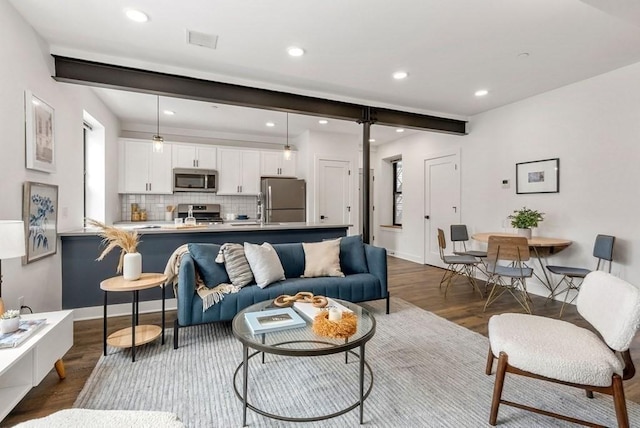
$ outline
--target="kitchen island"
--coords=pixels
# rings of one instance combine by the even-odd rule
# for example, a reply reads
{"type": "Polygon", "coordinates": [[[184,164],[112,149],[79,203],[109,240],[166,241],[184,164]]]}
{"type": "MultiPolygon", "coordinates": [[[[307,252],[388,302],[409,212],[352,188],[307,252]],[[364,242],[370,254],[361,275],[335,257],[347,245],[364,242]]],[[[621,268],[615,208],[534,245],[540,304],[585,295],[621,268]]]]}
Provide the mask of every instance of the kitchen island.
{"type": "MultiPolygon", "coordinates": [[[[157,223],[115,225],[127,229],[134,229],[141,235],[138,250],[143,256],[143,272],[164,272],[167,261],[176,248],[187,243],[214,243],[221,244],[229,242],[240,243],[248,242],[260,244],[264,242],[275,243],[313,242],[346,236],[349,224],[301,223],[258,224],[254,222],[233,222],[235,223],[200,226],[192,228],[177,228],[173,225],[157,223]]],[[[103,260],[99,262],[95,260],[102,251],[101,239],[96,229],[82,229],[73,231],[58,233],[61,239],[62,277],[62,309],[87,308],[101,306],[103,302],[103,296],[99,286],[100,282],[115,275],[119,254],[119,249],[114,250],[103,260]]],[[[158,290],[147,290],[140,292],[140,301],[158,300],[158,290]]],[[[131,300],[124,296],[115,296],[110,298],[110,303],[127,303],[131,300]]]]}

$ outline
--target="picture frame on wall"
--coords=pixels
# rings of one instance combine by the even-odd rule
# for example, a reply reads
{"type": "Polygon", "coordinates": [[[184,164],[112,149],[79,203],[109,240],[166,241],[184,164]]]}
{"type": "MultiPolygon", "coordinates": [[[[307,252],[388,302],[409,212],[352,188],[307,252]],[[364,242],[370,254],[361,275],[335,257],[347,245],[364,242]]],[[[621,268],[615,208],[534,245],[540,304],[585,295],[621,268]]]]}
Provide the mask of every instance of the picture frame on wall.
{"type": "Polygon", "coordinates": [[[23,264],[27,264],[45,257],[56,254],[57,250],[57,228],[58,196],[58,186],[56,185],[26,181],[23,186],[23,218],[25,226],[26,250],[26,254],[22,260],[23,264]]]}
{"type": "Polygon", "coordinates": [[[518,163],[516,165],[516,194],[545,193],[559,193],[559,158],[548,159],[518,163]]]}
{"type": "Polygon", "coordinates": [[[55,140],[55,113],[53,108],[43,100],[27,90],[25,93],[25,126],[26,154],[26,168],[50,173],[56,171],[55,140]]]}

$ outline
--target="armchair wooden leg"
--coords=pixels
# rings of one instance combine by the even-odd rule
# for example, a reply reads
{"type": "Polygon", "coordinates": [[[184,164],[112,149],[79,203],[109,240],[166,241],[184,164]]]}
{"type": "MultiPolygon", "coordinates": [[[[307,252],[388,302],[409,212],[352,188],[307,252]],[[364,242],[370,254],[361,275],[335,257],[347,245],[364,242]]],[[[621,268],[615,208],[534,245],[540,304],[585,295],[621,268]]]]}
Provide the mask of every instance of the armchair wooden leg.
{"type": "Polygon", "coordinates": [[[619,428],[629,428],[629,420],[626,405],[624,394],[622,379],[619,375],[614,375],[612,387],[613,387],[613,397],[616,414],[617,419],[619,428]]]}
{"type": "Polygon", "coordinates": [[[506,372],[506,368],[508,363],[508,357],[506,353],[501,352],[499,356],[498,361],[496,376],[492,401],[490,417],[490,425],[495,426],[497,423],[497,417],[503,389],[506,372]]]}
{"type": "Polygon", "coordinates": [[[492,373],[493,362],[495,357],[494,356],[491,347],[489,347],[489,349],[486,367],[485,373],[488,375],[491,375],[492,373]]]}

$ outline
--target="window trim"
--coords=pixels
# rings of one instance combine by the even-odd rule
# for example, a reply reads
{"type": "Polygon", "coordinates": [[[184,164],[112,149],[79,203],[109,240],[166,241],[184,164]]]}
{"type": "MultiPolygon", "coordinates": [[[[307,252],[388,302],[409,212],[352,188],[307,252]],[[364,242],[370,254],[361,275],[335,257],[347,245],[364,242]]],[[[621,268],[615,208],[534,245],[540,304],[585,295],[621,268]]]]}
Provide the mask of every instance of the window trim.
{"type": "Polygon", "coordinates": [[[392,186],[392,225],[402,227],[402,223],[397,221],[396,215],[397,209],[396,200],[397,202],[397,195],[401,195],[404,193],[401,191],[397,192],[397,166],[399,162],[402,166],[402,158],[395,160],[391,162],[392,164],[392,171],[393,175],[392,186]]]}

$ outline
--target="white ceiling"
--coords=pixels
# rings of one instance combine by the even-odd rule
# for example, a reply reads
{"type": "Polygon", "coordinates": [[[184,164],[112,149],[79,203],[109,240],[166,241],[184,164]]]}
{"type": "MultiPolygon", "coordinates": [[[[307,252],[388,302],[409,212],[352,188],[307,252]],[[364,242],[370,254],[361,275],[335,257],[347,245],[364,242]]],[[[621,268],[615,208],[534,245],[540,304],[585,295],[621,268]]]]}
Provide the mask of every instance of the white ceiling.
{"type": "MultiPolygon", "coordinates": [[[[232,83],[462,119],[540,93],[640,61],[640,0],[351,0],[345,1],[259,0],[10,0],[13,5],[48,43],[52,53],[98,61],[232,83]],[[186,29],[218,35],[217,50],[212,50],[186,44],[186,29]],[[143,24],[134,23],[123,16],[125,8],[136,8],[148,14],[151,20],[143,24]],[[286,48],[293,45],[303,47],[307,54],[298,58],[287,56],[286,48]],[[391,73],[403,69],[410,74],[404,81],[392,80],[391,73]],[[487,89],[490,94],[480,99],[473,95],[477,89],[487,89]]],[[[155,123],[155,108],[129,108],[136,100],[101,91],[104,100],[124,122],[155,123]]],[[[175,115],[194,122],[188,126],[231,126],[230,121],[215,122],[223,109],[206,108],[208,124],[194,121],[196,113],[175,115]]],[[[256,117],[256,121],[264,125],[265,119],[256,117]]]]}

